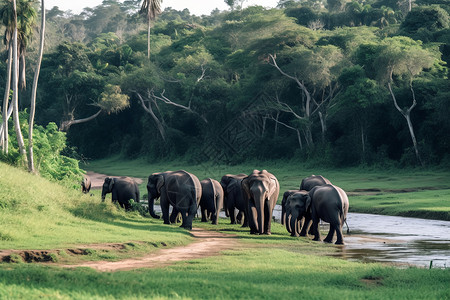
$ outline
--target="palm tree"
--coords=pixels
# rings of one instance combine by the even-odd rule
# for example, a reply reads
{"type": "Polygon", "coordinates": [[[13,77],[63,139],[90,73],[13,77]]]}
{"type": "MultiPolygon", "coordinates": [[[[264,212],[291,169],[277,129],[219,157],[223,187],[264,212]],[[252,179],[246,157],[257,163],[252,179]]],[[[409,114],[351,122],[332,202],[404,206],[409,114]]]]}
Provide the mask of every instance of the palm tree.
{"type": "Polygon", "coordinates": [[[35,10],[32,5],[33,2],[28,0],[19,0],[17,3],[17,11],[18,33],[18,53],[20,61],[20,79],[19,84],[21,89],[26,89],[26,49],[33,35],[33,29],[36,24],[37,14],[35,10]]]}
{"type": "Polygon", "coordinates": [[[148,58],[150,61],[150,43],[151,25],[151,21],[155,20],[157,16],[157,15],[161,13],[161,6],[162,0],[143,0],[140,11],[139,13],[145,16],[147,20],[148,28],[148,44],[147,42],[148,50],[148,58]]]}

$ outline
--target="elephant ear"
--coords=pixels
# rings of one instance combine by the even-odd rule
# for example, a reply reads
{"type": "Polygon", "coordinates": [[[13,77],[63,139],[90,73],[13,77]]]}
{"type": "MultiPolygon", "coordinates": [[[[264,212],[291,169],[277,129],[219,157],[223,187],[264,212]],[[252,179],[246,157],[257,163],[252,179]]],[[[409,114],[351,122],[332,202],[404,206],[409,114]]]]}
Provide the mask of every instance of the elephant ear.
{"type": "Polygon", "coordinates": [[[306,195],[306,199],[305,206],[306,212],[310,211],[311,204],[312,200],[310,195],[308,194],[306,195]]]}
{"type": "Polygon", "coordinates": [[[243,192],[244,190],[244,194],[248,199],[252,198],[250,196],[250,194],[249,179],[250,178],[246,177],[242,180],[241,185],[243,192]]]}
{"type": "Polygon", "coordinates": [[[161,194],[161,189],[163,185],[164,187],[165,181],[164,176],[162,175],[157,175],[157,180],[156,178],[157,186],[156,184],[158,194],[161,194]]]}
{"type": "Polygon", "coordinates": [[[111,191],[114,185],[115,181],[115,179],[113,178],[108,178],[110,179],[109,183],[108,190],[111,191]]]}

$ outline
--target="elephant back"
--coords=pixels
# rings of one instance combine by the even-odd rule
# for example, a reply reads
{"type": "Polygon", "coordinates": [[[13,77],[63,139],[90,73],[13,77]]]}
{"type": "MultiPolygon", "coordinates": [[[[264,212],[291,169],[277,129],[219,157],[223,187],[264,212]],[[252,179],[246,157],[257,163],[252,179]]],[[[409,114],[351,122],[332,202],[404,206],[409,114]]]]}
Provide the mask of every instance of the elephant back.
{"type": "Polygon", "coordinates": [[[326,178],[321,175],[312,175],[303,179],[300,186],[300,190],[304,190],[309,191],[313,189],[314,187],[319,186],[325,185],[327,184],[331,184],[331,182],[326,178]]]}
{"type": "Polygon", "coordinates": [[[197,205],[198,206],[199,205],[202,193],[202,187],[199,179],[193,174],[184,170],[178,170],[180,171],[176,171],[172,172],[173,178],[178,181],[177,184],[181,189],[193,196],[193,199],[196,199],[197,205]]]}

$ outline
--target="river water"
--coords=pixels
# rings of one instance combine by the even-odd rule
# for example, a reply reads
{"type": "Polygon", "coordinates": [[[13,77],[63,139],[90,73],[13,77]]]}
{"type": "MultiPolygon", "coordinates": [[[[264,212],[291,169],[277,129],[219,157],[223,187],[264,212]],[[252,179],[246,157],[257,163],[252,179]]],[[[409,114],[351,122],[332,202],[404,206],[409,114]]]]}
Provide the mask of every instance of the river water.
{"type": "MultiPolygon", "coordinates": [[[[349,213],[347,217],[350,233],[346,234],[347,228],[345,224],[343,229],[345,246],[337,246],[338,251],[334,256],[353,261],[391,263],[397,265],[426,267],[439,268],[450,268],[450,221],[429,220],[425,219],[357,213],[349,213]]],[[[280,222],[281,216],[281,205],[276,205],[273,214],[275,221],[280,222]]],[[[322,230],[328,230],[328,224],[324,223],[320,225],[322,230]]],[[[155,211],[159,213],[161,211],[159,206],[155,205],[155,211]]],[[[225,217],[223,210],[219,216],[225,217]]]]}
{"type": "MultiPolygon", "coordinates": [[[[346,234],[347,228],[345,224],[343,229],[345,246],[339,246],[339,251],[335,256],[354,261],[392,263],[398,265],[411,265],[423,267],[443,268],[450,268],[450,221],[431,220],[414,218],[355,213],[349,213],[347,217],[347,222],[350,230],[350,234],[346,234]]],[[[278,204],[274,211],[275,220],[279,222],[281,215],[281,208],[278,204]]],[[[322,230],[328,230],[328,223],[321,224],[322,230]]]]}

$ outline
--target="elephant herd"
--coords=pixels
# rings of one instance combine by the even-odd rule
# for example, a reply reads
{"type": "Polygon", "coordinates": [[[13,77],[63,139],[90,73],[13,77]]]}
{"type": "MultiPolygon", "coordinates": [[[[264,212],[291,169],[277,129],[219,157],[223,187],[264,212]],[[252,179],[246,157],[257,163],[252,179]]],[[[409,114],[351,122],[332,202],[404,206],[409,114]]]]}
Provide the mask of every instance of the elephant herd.
{"type": "MultiPolygon", "coordinates": [[[[214,224],[218,224],[219,212],[223,209],[232,224],[241,223],[243,227],[249,227],[251,234],[271,234],[271,226],[272,216],[280,191],[280,187],[277,177],[265,170],[255,170],[249,174],[225,174],[220,181],[210,178],[201,181],[193,174],[183,170],[154,173],[149,176],[147,185],[148,197],[148,211],[153,218],[161,218],[154,212],[154,201],[159,198],[164,224],[176,223],[177,215],[181,214],[183,228],[191,230],[193,221],[199,206],[201,211],[201,218],[202,222],[210,221],[214,224]],[[172,206],[172,212],[169,216],[169,207],[172,206]]],[[[349,205],[348,198],[345,192],[322,176],[313,175],[303,179],[298,190],[289,190],[283,193],[281,223],[285,225],[288,232],[293,236],[305,236],[309,233],[313,235],[316,241],[320,241],[320,233],[318,227],[320,220],[330,224],[330,228],[324,242],[331,243],[335,232],[337,237],[336,244],[343,244],[342,228],[347,216],[349,205]]],[[[123,209],[130,209],[130,198],[138,202],[140,198],[138,186],[134,180],[128,177],[116,178],[106,177],[102,187],[102,202],[107,193],[112,193],[113,202],[117,201],[123,209]]],[[[86,181],[81,184],[85,192],[86,181]]]]}

